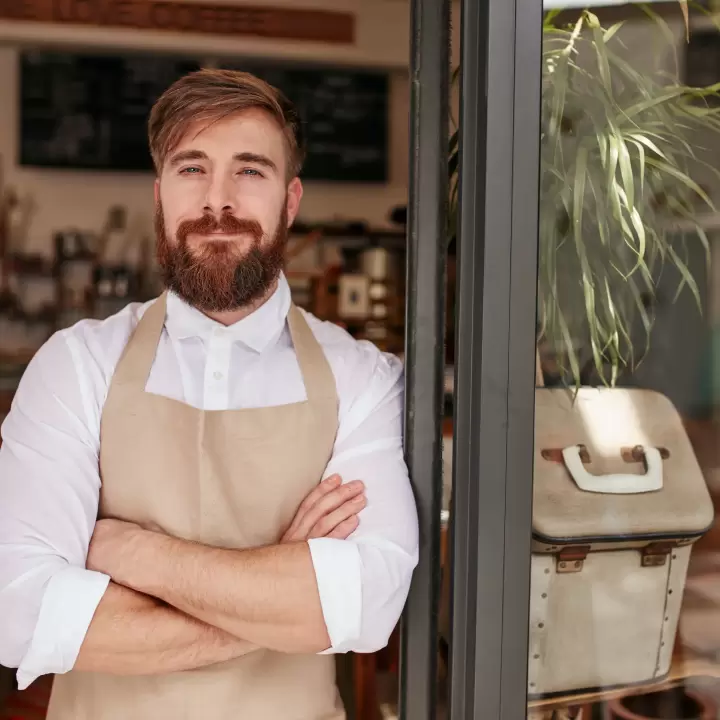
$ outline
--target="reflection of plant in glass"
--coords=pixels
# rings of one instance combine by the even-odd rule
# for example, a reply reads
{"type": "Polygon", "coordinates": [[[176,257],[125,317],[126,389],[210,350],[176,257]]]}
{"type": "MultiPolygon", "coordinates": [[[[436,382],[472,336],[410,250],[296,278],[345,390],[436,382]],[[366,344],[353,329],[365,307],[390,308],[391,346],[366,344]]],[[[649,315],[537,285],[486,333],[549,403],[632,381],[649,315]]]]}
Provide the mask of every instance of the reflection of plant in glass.
{"type": "MultiPolygon", "coordinates": [[[[697,285],[688,268],[685,242],[701,242],[708,252],[708,239],[696,219],[699,207],[714,208],[711,198],[695,180],[698,167],[704,166],[720,177],[703,159],[703,149],[698,146],[710,133],[720,135],[720,110],[707,104],[709,96],[717,96],[720,85],[698,90],[681,85],[676,77],[665,73],[641,74],[615,50],[622,50],[622,22],[604,29],[594,14],[585,10],[573,26],[556,26],[558,12],[547,13],[544,24],[540,198],[539,315],[540,333],[570,372],[576,385],[585,379],[583,365],[588,362],[603,383],[614,384],[624,366],[634,367],[648,347],[653,320],[647,306],[651,305],[660,266],[672,264],[681,278],[677,293],[687,288],[701,304],[697,285]],[[673,233],[672,222],[684,220],[684,234],[673,233]],[[637,353],[637,325],[641,327],[642,352],[637,353]]],[[[451,140],[451,212],[456,203],[457,139],[451,140]]],[[[665,21],[646,10],[661,30],[675,42],[665,21]]]]}

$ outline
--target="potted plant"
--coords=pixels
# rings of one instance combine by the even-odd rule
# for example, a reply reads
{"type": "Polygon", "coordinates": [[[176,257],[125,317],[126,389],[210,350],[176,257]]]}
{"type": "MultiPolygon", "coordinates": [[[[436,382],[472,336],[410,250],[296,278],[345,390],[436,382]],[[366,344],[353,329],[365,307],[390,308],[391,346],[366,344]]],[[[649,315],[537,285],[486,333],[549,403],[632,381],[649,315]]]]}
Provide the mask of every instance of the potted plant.
{"type": "MultiPolygon", "coordinates": [[[[538,304],[538,343],[547,346],[558,361],[564,383],[615,385],[623,370],[635,368],[649,347],[653,325],[652,308],[659,267],[672,264],[681,278],[677,292],[691,292],[701,308],[698,286],[685,260],[685,242],[700,242],[709,256],[709,243],[697,214],[714,209],[713,199],[696,178],[700,167],[720,178],[720,173],[703,159],[700,144],[710,137],[720,138],[720,109],[711,101],[718,97],[720,84],[697,89],[681,84],[677,61],[674,72],[640,73],[624,55],[623,22],[605,28],[594,13],[585,9],[571,25],[562,23],[559,11],[546,12],[543,29],[538,304]],[[682,222],[683,234],[675,232],[682,222]]],[[[458,131],[450,139],[450,239],[454,239],[458,174],[458,131]]],[[[665,19],[643,7],[675,54],[675,38],[665,19]]]]}

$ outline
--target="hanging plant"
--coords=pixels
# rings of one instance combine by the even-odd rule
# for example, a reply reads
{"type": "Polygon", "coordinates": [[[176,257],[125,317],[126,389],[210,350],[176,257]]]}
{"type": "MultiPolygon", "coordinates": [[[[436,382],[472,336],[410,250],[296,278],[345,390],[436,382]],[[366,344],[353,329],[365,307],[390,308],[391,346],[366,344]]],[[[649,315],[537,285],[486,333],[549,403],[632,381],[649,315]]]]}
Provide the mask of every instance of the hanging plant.
{"type": "MultiPolygon", "coordinates": [[[[691,292],[702,311],[698,285],[687,265],[687,242],[700,242],[709,255],[709,243],[697,214],[715,209],[711,197],[695,178],[702,166],[719,178],[720,172],[703,160],[703,142],[712,135],[720,136],[720,108],[716,106],[720,85],[696,89],[681,84],[677,73],[640,74],[621,54],[623,22],[604,28],[594,13],[586,9],[572,26],[558,25],[558,11],[546,13],[543,29],[538,304],[539,340],[549,345],[567,381],[578,386],[588,381],[588,366],[596,382],[615,385],[623,369],[636,367],[649,348],[653,323],[652,310],[659,270],[667,264],[676,267],[680,278],[676,293],[691,292]],[[680,220],[684,231],[676,232],[680,220]]],[[[451,219],[457,214],[457,132],[450,140],[451,219]]],[[[644,6],[645,11],[675,50],[673,33],[663,19],[644,6]]]]}

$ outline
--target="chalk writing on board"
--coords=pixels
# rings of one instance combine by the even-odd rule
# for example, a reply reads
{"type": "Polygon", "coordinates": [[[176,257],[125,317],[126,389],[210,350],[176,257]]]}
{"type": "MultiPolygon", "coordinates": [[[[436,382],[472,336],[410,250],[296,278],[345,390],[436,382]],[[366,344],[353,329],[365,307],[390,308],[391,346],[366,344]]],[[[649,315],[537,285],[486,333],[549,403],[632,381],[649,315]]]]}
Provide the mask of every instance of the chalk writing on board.
{"type": "MultiPolygon", "coordinates": [[[[24,165],[61,168],[145,171],[153,169],[147,143],[147,119],[153,104],[164,90],[178,78],[201,67],[196,60],[158,55],[120,54],[108,55],[46,51],[26,51],[21,54],[20,103],[20,162],[24,165]]],[[[304,179],[353,182],[386,182],[387,175],[388,135],[388,79],[386,73],[356,69],[286,66],[223,59],[217,61],[218,66],[252,71],[281,90],[297,105],[303,123],[308,152],[302,175],[304,179]]]]}

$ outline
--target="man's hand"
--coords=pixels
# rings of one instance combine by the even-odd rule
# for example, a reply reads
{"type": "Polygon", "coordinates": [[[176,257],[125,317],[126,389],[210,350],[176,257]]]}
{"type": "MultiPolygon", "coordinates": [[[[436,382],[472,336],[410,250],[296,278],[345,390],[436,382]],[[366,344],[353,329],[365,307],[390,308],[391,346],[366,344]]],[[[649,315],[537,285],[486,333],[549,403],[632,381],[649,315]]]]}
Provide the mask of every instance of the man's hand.
{"type": "Polygon", "coordinates": [[[140,538],[143,531],[141,527],[133,523],[114,519],[103,519],[96,522],[95,528],[91,539],[86,564],[87,569],[107,574],[117,582],[122,584],[122,580],[115,576],[123,565],[127,563],[132,563],[142,549],[138,547],[136,541],[140,538]]]}
{"type": "Polygon", "coordinates": [[[332,475],[319,484],[306,498],[300,506],[290,526],[281,539],[281,543],[301,542],[313,538],[325,537],[339,539],[347,539],[357,528],[359,523],[358,514],[366,505],[363,482],[355,481],[343,485],[340,476],[332,475]]]}
{"type": "MultiPolygon", "coordinates": [[[[312,538],[327,537],[346,540],[359,525],[358,514],[365,506],[364,486],[361,481],[355,481],[342,485],[340,476],[332,475],[322,482],[309,494],[300,506],[290,526],[281,538],[280,543],[302,542],[312,538]]],[[[101,519],[96,523],[89,549],[86,565],[88,569],[103,572],[122,584],[121,568],[133,563],[135,558],[142,557],[142,528],[134,523],[113,519],[101,519]]]]}
{"type": "MultiPolygon", "coordinates": [[[[308,539],[326,537],[345,540],[358,525],[358,514],[365,505],[364,484],[357,481],[345,485],[335,475],[320,483],[301,504],[292,523],[277,545],[239,550],[216,548],[182,540],[120,520],[104,519],[97,522],[88,555],[87,566],[110,576],[117,584],[157,599],[198,620],[246,642],[248,648],[262,647],[283,652],[317,653],[326,650],[331,643],[323,615],[308,539]]],[[[229,647],[213,648],[213,652],[247,653],[245,642],[234,648],[231,642],[229,647]]]]}

